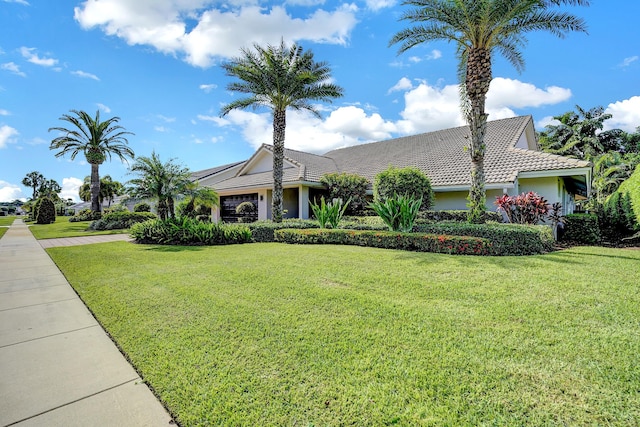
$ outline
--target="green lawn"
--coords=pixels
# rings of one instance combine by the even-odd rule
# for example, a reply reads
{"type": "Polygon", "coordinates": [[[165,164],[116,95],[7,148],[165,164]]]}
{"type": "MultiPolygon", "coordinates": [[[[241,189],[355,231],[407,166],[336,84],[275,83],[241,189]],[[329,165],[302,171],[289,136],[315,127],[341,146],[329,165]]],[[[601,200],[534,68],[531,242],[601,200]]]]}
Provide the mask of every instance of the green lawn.
{"type": "Polygon", "coordinates": [[[70,217],[62,216],[57,216],[54,224],[36,224],[33,222],[29,223],[31,232],[34,235],[36,239],[44,239],[68,237],[88,236],[95,235],[116,234],[127,233],[129,230],[116,230],[94,231],[86,230],[91,222],[92,221],[73,222],[69,222],[70,217]]]}
{"type": "Polygon", "coordinates": [[[12,215],[10,216],[0,216],[0,226],[10,226],[14,221],[17,217],[18,216],[12,215]]]}
{"type": "Polygon", "coordinates": [[[15,214],[10,216],[0,216],[0,239],[5,234],[8,229],[7,227],[11,225],[16,218],[15,214]]]}
{"type": "Polygon", "coordinates": [[[466,257],[343,246],[304,246],[270,243],[217,247],[165,247],[118,243],[48,249],[64,274],[182,426],[443,426],[638,425],[640,418],[640,250],[581,247],[533,257],[466,257]]]}

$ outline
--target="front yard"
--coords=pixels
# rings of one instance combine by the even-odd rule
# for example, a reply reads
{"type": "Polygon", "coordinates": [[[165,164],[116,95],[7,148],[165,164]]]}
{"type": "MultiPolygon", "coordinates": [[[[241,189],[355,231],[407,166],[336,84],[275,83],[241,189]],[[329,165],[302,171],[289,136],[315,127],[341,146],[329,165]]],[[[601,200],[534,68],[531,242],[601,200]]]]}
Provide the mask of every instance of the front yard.
{"type": "Polygon", "coordinates": [[[213,247],[153,246],[116,243],[48,249],[66,277],[182,426],[283,426],[604,425],[637,425],[640,421],[640,251],[583,247],[530,257],[467,257],[344,246],[305,246],[268,243],[213,247]]]}

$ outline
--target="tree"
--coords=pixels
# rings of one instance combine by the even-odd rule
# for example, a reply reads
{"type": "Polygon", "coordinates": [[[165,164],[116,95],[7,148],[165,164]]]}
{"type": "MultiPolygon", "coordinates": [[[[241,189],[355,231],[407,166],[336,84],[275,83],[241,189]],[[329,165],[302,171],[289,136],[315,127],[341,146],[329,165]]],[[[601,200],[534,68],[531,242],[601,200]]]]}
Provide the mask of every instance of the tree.
{"type": "Polygon", "coordinates": [[[59,198],[58,193],[60,193],[62,189],[60,185],[56,181],[52,179],[48,180],[45,179],[42,183],[38,191],[38,197],[50,197],[53,201],[57,201],[59,198]]]}
{"type": "Polygon", "coordinates": [[[340,199],[345,203],[349,201],[345,213],[348,215],[356,215],[361,213],[367,205],[367,187],[369,183],[367,179],[356,174],[342,173],[330,173],[321,175],[320,182],[327,187],[329,194],[329,200],[340,199]]]}
{"type": "Polygon", "coordinates": [[[386,199],[402,195],[411,197],[421,201],[420,210],[428,210],[432,207],[434,200],[434,195],[429,178],[421,171],[414,167],[398,168],[391,166],[375,176],[373,188],[374,196],[374,201],[384,202],[386,199]]]}
{"type": "Polygon", "coordinates": [[[195,218],[206,215],[210,218],[211,216],[211,209],[215,206],[219,206],[219,198],[218,194],[214,189],[207,187],[202,187],[196,182],[190,182],[184,189],[182,194],[188,198],[182,203],[184,203],[181,214],[184,216],[195,218]]]}
{"type": "Polygon", "coordinates": [[[610,151],[624,151],[626,139],[626,132],[619,129],[603,131],[605,121],[613,117],[610,113],[606,113],[602,106],[592,108],[588,111],[576,105],[577,112],[570,111],[553,118],[560,123],[546,126],[544,131],[539,133],[539,142],[543,151],[584,160],[591,160],[610,151]]]}
{"type": "Polygon", "coordinates": [[[310,101],[330,101],[343,95],[342,88],[332,83],[330,69],[325,62],[315,62],[311,51],[303,51],[302,47],[295,44],[287,48],[283,40],[279,46],[269,45],[265,48],[254,44],[255,51],[241,49],[241,56],[221,65],[228,77],[236,77],[239,81],[232,82],[227,87],[228,91],[237,92],[248,96],[236,100],[222,107],[220,116],[224,116],[234,109],[240,109],[266,107],[272,111],[273,119],[273,175],[274,183],[272,199],[272,213],[274,222],[281,222],[283,211],[283,193],[282,182],[286,121],[286,112],[288,108],[308,111],[320,118],[319,110],[310,101]]]}
{"type": "Polygon", "coordinates": [[[158,200],[157,209],[158,216],[163,220],[175,217],[174,201],[177,196],[184,193],[191,184],[189,170],[175,163],[175,159],[171,159],[164,163],[160,159],[156,153],[153,151],[151,157],[142,156],[137,158],[130,168],[130,173],[139,175],[138,177],[128,181],[127,193],[136,198],[149,198],[158,200]]]}
{"type": "MultiPolygon", "coordinates": [[[[123,184],[117,181],[113,181],[110,175],[106,175],[100,179],[100,183],[99,202],[102,206],[105,200],[109,201],[109,208],[115,197],[123,194],[124,188],[123,184]]],[[[91,200],[91,176],[85,176],[83,183],[79,188],[79,198],[85,202],[91,200]]]]}
{"type": "Polygon", "coordinates": [[[117,155],[123,163],[129,158],[134,158],[134,153],[128,146],[126,135],[133,135],[133,133],[125,131],[123,127],[117,124],[121,118],[113,117],[101,122],[99,110],[94,119],[84,111],[70,110],[74,115],[65,114],[59,119],[70,123],[73,127],[69,129],[62,127],[52,127],[49,131],[55,130],[64,134],[52,140],[49,149],[54,150],[60,150],[55,154],[56,158],[70,153],[72,161],[80,153],[84,154],[87,161],[91,166],[91,209],[95,212],[101,212],[101,204],[99,200],[100,188],[99,167],[107,158],[111,161],[112,155],[117,155]]]}
{"type": "Polygon", "coordinates": [[[38,171],[35,171],[28,173],[22,181],[22,184],[27,187],[31,187],[33,190],[32,196],[32,200],[35,200],[37,197],[37,192],[40,187],[45,180],[44,176],[38,171]]]}
{"type": "Polygon", "coordinates": [[[461,106],[471,134],[469,149],[471,160],[471,183],[469,195],[469,221],[480,222],[485,208],[486,199],[484,167],[486,121],[488,116],[485,111],[485,100],[492,78],[492,57],[499,52],[520,72],[524,67],[522,51],[527,41],[525,35],[530,32],[544,30],[563,38],[569,31],[587,31],[583,20],[567,13],[553,11],[552,7],[566,4],[577,5],[588,5],[590,0],[405,0],[404,4],[414,7],[402,15],[401,19],[417,24],[395,34],[389,44],[400,44],[399,53],[426,42],[439,40],[456,43],[459,62],[458,71],[460,80],[461,106]]]}

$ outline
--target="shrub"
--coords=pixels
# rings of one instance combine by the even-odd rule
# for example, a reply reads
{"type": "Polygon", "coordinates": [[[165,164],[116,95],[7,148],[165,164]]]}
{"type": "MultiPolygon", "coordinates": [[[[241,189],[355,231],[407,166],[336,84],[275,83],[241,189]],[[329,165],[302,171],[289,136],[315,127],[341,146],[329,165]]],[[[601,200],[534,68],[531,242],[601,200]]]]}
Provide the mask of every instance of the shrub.
{"type": "Polygon", "coordinates": [[[283,219],[282,223],[276,223],[270,220],[261,220],[247,225],[251,231],[253,242],[274,242],[275,238],[274,234],[275,230],[287,228],[303,229],[314,228],[319,228],[319,225],[317,221],[296,219],[283,219]]]}
{"type": "Polygon", "coordinates": [[[33,214],[33,218],[37,224],[50,224],[55,222],[56,215],[55,206],[52,200],[48,197],[43,197],[38,199],[34,205],[33,214]]]}
{"type": "Polygon", "coordinates": [[[115,204],[109,207],[104,209],[102,213],[105,214],[119,212],[129,212],[128,208],[123,204],[119,203],[120,204],[115,204]]]}
{"type": "Polygon", "coordinates": [[[549,212],[551,207],[543,197],[534,192],[530,191],[516,196],[511,196],[505,195],[496,199],[495,203],[500,211],[505,213],[509,222],[516,224],[529,224],[534,225],[544,220],[546,216],[549,212]]]}
{"type": "Polygon", "coordinates": [[[257,218],[256,216],[258,208],[254,203],[249,201],[245,201],[237,205],[235,210],[237,214],[241,216],[238,219],[239,222],[254,222],[257,218]]]}
{"type": "Polygon", "coordinates": [[[360,216],[358,217],[344,217],[341,223],[340,228],[346,229],[357,230],[388,230],[389,228],[379,216],[360,216]]]}
{"type": "Polygon", "coordinates": [[[104,230],[127,229],[131,227],[134,224],[157,218],[157,216],[150,212],[139,212],[119,211],[117,212],[107,213],[102,216],[101,219],[94,221],[89,225],[89,230],[104,230]]]}
{"type": "Polygon", "coordinates": [[[247,226],[232,224],[219,224],[202,222],[188,217],[184,217],[180,219],[169,219],[163,220],[155,219],[135,224],[130,228],[130,233],[137,243],[169,245],[218,245],[235,244],[251,242],[251,232],[247,226]]]}
{"type": "Polygon", "coordinates": [[[402,195],[411,197],[415,199],[421,200],[421,210],[427,210],[432,207],[434,200],[433,192],[429,178],[422,172],[418,169],[413,167],[397,168],[390,166],[388,169],[376,175],[374,182],[374,202],[383,202],[389,198],[402,195]]]}
{"type": "Polygon", "coordinates": [[[151,212],[151,205],[145,202],[141,202],[134,205],[133,212],[151,212]]]}
{"type": "Polygon", "coordinates": [[[95,212],[89,209],[83,209],[73,216],[69,218],[70,222],[93,221],[100,219],[102,216],[101,212],[95,212]]]}
{"type": "MultiPolygon", "coordinates": [[[[444,221],[467,222],[468,218],[468,210],[444,210],[436,211],[428,210],[426,211],[420,211],[418,214],[418,220],[437,222],[444,221]]],[[[484,211],[481,218],[481,222],[503,222],[503,218],[500,213],[491,211],[484,211]]]]}
{"type": "Polygon", "coordinates": [[[491,242],[491,255],[530,255],[544,253],[553,249],[555,244],[551,228],[544,225],[535,225],[498,224],[496,223],[478,224],[459,222],[439,222],[437,223],[423,223],[414,225],[414,232],[422,232],[431,234],[446,235],[469,236],[485,238],[491,242]]]}
{"type": "Polygon", "coordinates": [[[329,200],[340,199],[343,201],[351,201],[344,213],[351,215],[360,213],[364,210],[367,203],[366,195],[367,187],[369,183],[367,179],[356,174],[342,173],[332,173],[328,174],[324,174],[319,181],[329,189],[329,200]]]}
{"type": "Polygon", "coordinates": [[[416,199],[411,196],[399,195],[395,195],[382,201],[373,202],[370,206],[382,219],[391,231],[395,231],[408,232],[412,230],[415,221],[423,199],[416,199]]]}
{"type": "Polygon", "coordinates": [[[569,214],[564,216],[565,226],[565,231],[560,240],[576,243],[593,245],[601,242],[601,236],[597,214],[569,214]]]}
{"type": "Polygon", "coordinates": [[[345,230],[309,229],[305,230],[293,229],[283,229],[275,231],[276,241],[297,244],[329,244],[352,245],[391,249],[452,254],[481,255],[488,255],[490,251],[490,242],[486,239],[473,237],[436,235],[412,233],[401,233],[389,231],[354,230],[345,230]]]}
{"type": "Polygon", "coordinates": [[[342,199],[339,198],[335,199],[331,202],[326,203],[324,197],[321,197],[321,201],[319,205],[310,201],[310,206],[316,219],[318,220],[321,228],[328,228],[327,225],[331,228],[337,228],[349,204],[350,200],[347,200],[344,204],[342,199]]]}

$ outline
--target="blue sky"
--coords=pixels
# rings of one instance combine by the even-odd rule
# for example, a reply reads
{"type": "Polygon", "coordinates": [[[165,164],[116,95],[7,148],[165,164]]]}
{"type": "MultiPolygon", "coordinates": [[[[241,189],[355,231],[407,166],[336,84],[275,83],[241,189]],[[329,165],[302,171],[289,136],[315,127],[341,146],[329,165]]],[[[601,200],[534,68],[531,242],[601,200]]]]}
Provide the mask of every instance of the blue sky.
{"type": "MultiPolygon", "coordinates": [[[[0,0],[0,202],[27,198],[32,192],[20,184],[27,173],[37,171],[63,185],[63,197],[78,200],[77,187],[91,169],[84,159],[55,158],[48,144],[57,135],[47,129],[66,124],[58,119],[72,109],[121,117],[120,125],[135,134],[127,138],[137,156],[149,156],[155,150],[163,160],[172,159],[194,171],[248,158],[261,143],[271,143],[271,123],[268,111],[236,111],[220,119],[220,106],[235,99],[225,88],[230,81],[217,65],[255,43],[296,42],[313,52],[316,60],[330,63],[335,82],[343,87],[346,96],[322,107],[322,120],[305,113],[288,113],[286,147],[319,153],[338,147],[462,125],[458,105],[455,45],[443,43],[424,44],[401,55],[387,45],[392,35],[409,24],[397,19],[406,7],[393,0],[341,1],[321,0],[293,0],[279,3],[254,0],[213,1],[209,0],[0,0]]],[[[576,105],[588,108],[601,105],[615,116],[606,125],[631,131],[640,125],[640,2],[625,0],[592,0],[590,7],[570,8],[587,22],[589,34],[573,33],[563,40],[546,33],[531,34],[525,51],[526,69],[520,74],[500,56],[494,59],[494,77],[487,101],[490,119],[532,114],[539,129],[576,105]]],[[[129,179],[128,166],[115,158],[100,167],[100,172],[124,183],[129,179]]]]}

